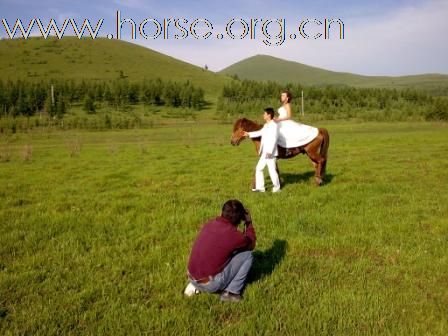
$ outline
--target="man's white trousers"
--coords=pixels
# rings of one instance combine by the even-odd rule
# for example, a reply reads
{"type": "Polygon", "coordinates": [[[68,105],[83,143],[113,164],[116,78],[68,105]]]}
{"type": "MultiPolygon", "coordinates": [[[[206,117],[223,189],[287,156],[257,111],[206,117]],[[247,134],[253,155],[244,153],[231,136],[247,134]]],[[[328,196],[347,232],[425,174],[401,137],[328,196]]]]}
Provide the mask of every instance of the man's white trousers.
{"type": "Polygon", "coordinates": [[[273,190],[275,191],[280,189],[279,177],[276,170],[276,158],[274,157],[269,159],[264,156],[267,155],[263,153],[260,158],[256,167],[256,190],[265,190],[265,184],[263,171],[266,166],[268,167],[269,175],[273,185],[273,190]]]}

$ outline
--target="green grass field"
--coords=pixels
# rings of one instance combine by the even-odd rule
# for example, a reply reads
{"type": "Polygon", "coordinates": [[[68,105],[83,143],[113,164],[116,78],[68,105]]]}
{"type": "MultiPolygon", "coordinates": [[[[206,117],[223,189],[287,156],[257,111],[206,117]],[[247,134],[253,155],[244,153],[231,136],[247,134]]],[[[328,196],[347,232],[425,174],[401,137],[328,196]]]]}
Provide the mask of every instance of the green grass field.
{"type": "Polygon", "coordinates": [[[284,187],[280,194],[252,194],[250,184],[257,158],[252,144],[244,141],[239,148],[230,146],[231,125],[206,124],[108,132],[65,131],[18,133],[0,139],[0,335],[31,335],[80,334],[131,335],[136,334],[165,335],[444,335],[448,334],[448,176],[448,125],[435,123],[327,123],[315,126],[328,127],[331,137],[327,184],[320,188],[314,187],[311,163],[303,156],[279,163],[284,187]],[[186,264],[192,243],[202,223],[219,214],[222,203],[231,198],[238,198],[251,210],[258,239],[250,281],[241,304],[221,303],[216,295],[201,294],[188,300],[181,294],[186,282],[186,264]]]}

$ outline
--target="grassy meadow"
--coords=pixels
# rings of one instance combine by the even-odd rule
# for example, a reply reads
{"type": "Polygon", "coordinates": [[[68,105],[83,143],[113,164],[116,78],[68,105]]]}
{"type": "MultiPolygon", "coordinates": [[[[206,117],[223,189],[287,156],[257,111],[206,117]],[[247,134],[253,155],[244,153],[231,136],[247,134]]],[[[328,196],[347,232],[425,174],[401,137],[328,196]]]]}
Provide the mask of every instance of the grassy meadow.
{"type": "Polygon", "coordinates": [[[0,335],[104,334],[109,335],[190,335],[446,335],[448,331],[448,176],[448,125],[443,123],[382,123],[322,122],[319,126],[328,128],[331,136],[327,183],[321,188],[314,187],[311,163],[303,156],[279,163],[284,188],[280,194],[250,193],[250,185],[257,158],[252,144],[246,140],[238,147],[230,146],[231,125],[196,124],[133,130],[95,132],[81,131],[34,131],[1,136],[0,141],[0,335]],[[192,298],[183,298],[182,291],[186,283],[186,265],[192,243],[203,222],[219,214],[222,204],[229,198],[239,198],[251,211],[258,238],[254,264],[241,304],[220,303],[218,296],[202,294],[192,298]]]}

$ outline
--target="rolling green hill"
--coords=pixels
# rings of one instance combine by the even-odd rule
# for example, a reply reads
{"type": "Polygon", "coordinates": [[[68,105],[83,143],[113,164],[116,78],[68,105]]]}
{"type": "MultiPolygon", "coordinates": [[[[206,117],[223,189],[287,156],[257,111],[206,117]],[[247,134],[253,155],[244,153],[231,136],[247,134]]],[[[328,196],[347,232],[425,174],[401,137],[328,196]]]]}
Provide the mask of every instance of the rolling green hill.
{"type": "Polygon", "coordinates": [[[304,85],[344,85],[360,87],[419,88],[438,95],[448,95],[448,75],[433,74],[397,77],[373,76],[365,76],[348,73],[334,72],[269,56],[259,55],[243,60],[217,73],[212,72],[144,47],[128,42],[102,38],[94,39],[79,39],[75,37],[65,37],[60,40],[53,38],[46,39],[36,37],[27,39],[0,40],[0,73],[3,80],[12,79],[44,80],[53,78],[58,79],[72,79],[113,80],[124,74],[130,81],[138,81],[146,78],[150,79],[159,77],[165,80],[185,81],[190,80],[193,84],[204,88],[207,96],[213,100],[219,95],[223,86],[232,80],[227,76],[237,74],[239,78],[265,81],[269,80],[284,83],[300,83],[304,85]]]}
{"type": "Polygon", "coordinates": [[[65,37],[59,40],[55,38],[48,39],[38,38],[6,40],[0,40],[0,72],[3,80],[30,79],[35,80],[59,78],[79,80],[83,79],[104,80],[111,80],[119,77],[121,73],[131,81],[136,81],[146,78],[150,79],[159,77],[165,80],[171,80],[182,81],[189,80],[195,85],[203,87],[208,95],[217,96],[224,84],[230,81],[229,78],[187,63],[138,45],[123,41],[102,38],[96,39],[79,39],[75,37],[65,37]]]}
{"type": "Polygon", "coordinates": [[[448,94],[448,75],[432,74],[396,77],[376,76],[364,76],[355,74],[331,71],[309,66],[299,63],[264,55],[257,55],[238,62],[220,71],[221,74],[236,75],[242,79],[247,79],[265,81],[269,80],[284,83],[300,83],[304,85],[344,85],[360,87],[372,87],[405,88],[410,87],[423,89],[438,94],[448,94]]]}

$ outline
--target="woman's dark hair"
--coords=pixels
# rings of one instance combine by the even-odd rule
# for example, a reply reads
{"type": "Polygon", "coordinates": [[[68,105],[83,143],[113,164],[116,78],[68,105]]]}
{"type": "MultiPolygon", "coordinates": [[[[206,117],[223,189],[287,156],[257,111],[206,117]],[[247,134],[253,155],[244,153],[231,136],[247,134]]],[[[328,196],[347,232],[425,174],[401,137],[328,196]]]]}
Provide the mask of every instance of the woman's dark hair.
{"type": "Polygon", "coordinates": [[[273,119],[275,114],[274,109],[272,107],[268,107],[263,110],[270,115],[271,119],[273,119]]]}
{"type": "Polygon", "coordinates": [[[286,89],[284,90],[280,93],[284,93],[286,94],[288,99],[288,103],[291,102],[291,101],[293,97],[290,91],[286,89]]]}
{"type": "Polygon", "coordinates": [[[245,210],[243,205],[240,201],[236,200],[229,200],[223,205],[222,209],[222,213],[221,216],[225,218],[231,222],[232,224],[236,226],[244,219],[245,215],[245,210]]]}

